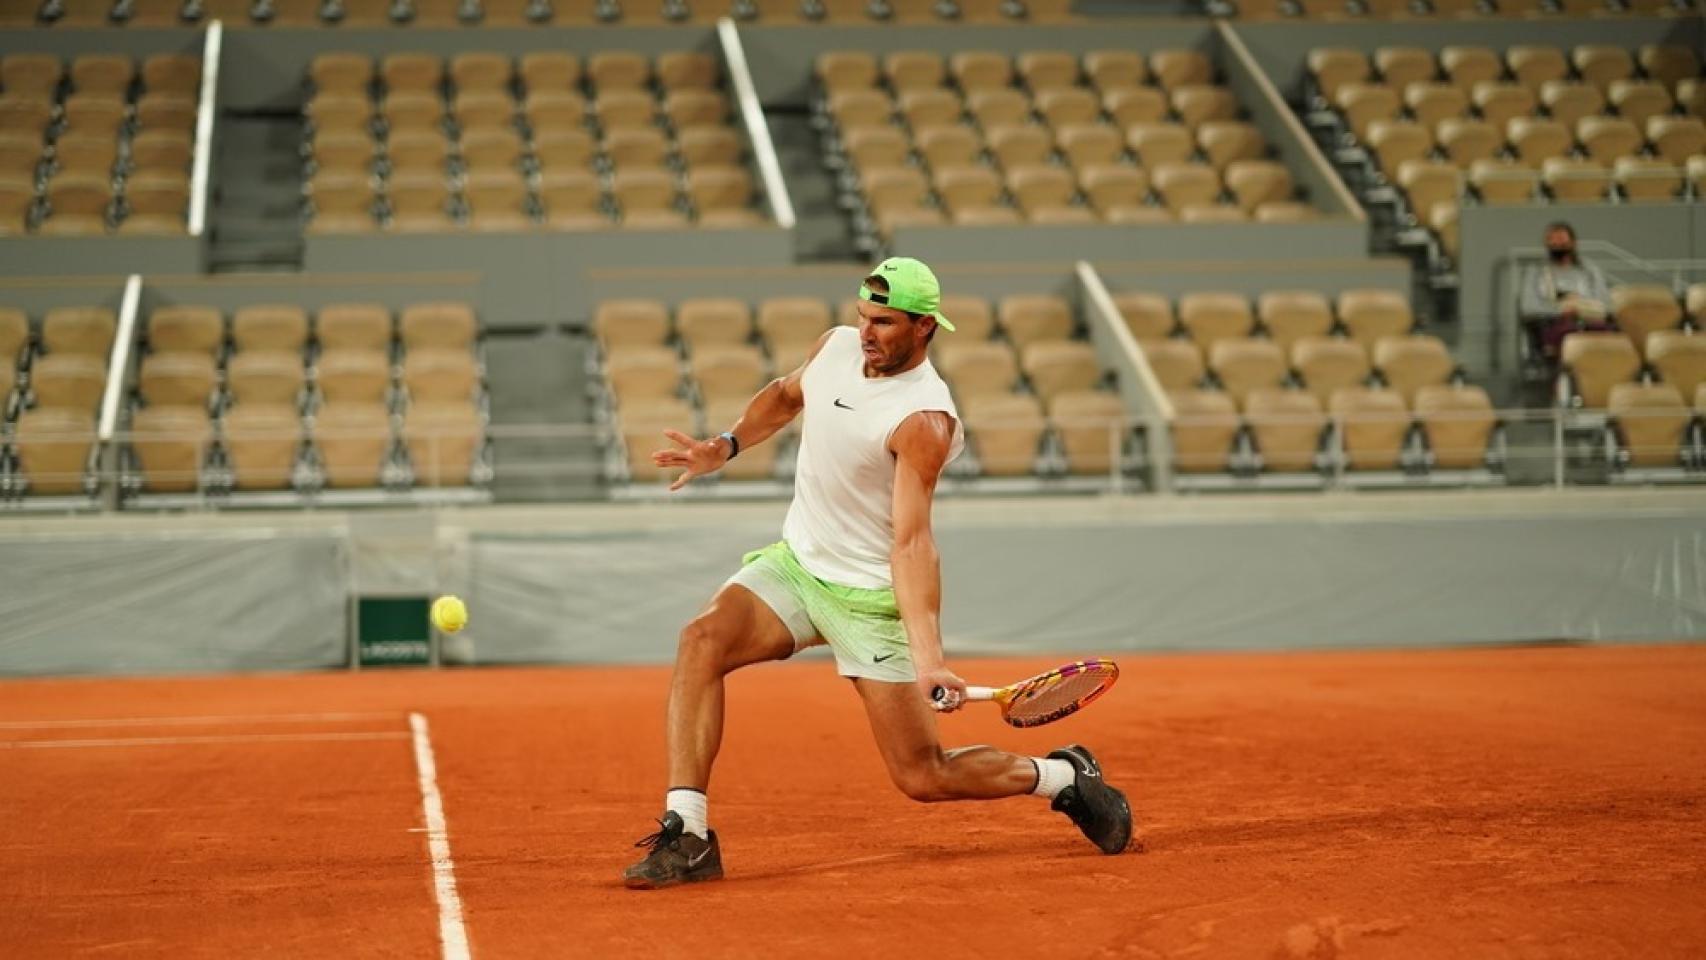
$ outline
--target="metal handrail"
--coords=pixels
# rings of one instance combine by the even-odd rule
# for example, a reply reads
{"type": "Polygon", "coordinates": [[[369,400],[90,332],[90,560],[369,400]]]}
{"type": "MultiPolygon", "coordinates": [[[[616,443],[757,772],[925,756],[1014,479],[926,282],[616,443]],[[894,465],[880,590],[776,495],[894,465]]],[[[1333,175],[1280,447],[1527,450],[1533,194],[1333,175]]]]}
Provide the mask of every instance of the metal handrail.
{"type": "Polygon", "coordinates": [[[788,193],[775,147],[770,135],[736,25],[732,19],[724,17],[717,20],[717,32],[743,121],[753,148],[760,175],[777,224],[784,229],[792,229],[796,224],[796,213],[788,193]]]}
{"type": "Polygon", "coordinates": [[[188,224],[188,234],[197,238],[205,234],[209,197],[213,132],[217,102],[217,90],[223,35],[223,23],[215,19],[208,25],[203,45],[202,76],[197,109],[188,224]]]}

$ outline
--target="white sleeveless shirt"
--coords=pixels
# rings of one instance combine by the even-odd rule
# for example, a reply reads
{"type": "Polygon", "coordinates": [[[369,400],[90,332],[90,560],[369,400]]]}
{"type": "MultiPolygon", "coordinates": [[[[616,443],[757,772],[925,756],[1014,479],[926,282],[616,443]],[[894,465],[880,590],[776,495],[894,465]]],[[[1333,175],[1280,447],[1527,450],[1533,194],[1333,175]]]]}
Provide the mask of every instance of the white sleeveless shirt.
{"type": "Polygon", "coordinates": [[[866,378],[865,361],[857,329],[843,325],[835,329],[803,373],[803,429],[796,470],[794,498],[785,521],[783,535],[804,568],[819,579],[844,586],[864,588],[892,587],[889,559],[894,537],[892,511],[895,459],[888,446],[894,430],[912,413],[943,410],[955,421],[948,461],[964,450],[964,433],[948,387],[928,360],[897,376],[866,378]]]}

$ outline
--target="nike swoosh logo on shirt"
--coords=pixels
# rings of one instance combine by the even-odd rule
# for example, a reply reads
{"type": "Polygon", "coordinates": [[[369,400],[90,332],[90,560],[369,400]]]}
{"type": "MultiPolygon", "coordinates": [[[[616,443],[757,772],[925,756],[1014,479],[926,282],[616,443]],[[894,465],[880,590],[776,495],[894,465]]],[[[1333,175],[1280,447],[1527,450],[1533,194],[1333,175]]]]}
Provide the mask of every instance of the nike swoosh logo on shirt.
{"type": "Polygon", "coordinates": [[[838,398],[836,398],[833,403],[834,406],[852,411],[854,408],[845,404],[838,398]]]}

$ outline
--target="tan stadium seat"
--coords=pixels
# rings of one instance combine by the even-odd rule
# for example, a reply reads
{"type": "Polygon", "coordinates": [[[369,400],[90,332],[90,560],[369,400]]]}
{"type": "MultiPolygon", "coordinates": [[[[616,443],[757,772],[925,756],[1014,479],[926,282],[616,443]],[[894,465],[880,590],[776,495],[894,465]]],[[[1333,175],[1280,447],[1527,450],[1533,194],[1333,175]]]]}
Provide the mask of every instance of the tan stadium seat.
{"type": "Polygon", "coordinates": [[[1473,88],[1473,102],[1482,119],[1498,131],[1506,131],[1510,121],[1516,118],[1534,115],[1538,107],[1538,101],[1533,88],[1519,84],[1495,83],[1482,83],[1473,88]]]}
{"type": "Polygon", "coordinates": [[[916,135],[929,128],[959,125],[963,112],[963,105],[958,95],[950,90],[938,88],[916,88],[903,91],[899,97],[900,112],[916,135]]]}
{"type": "Polygon", "coordinates": [[[323,398],[330,403],[384,403],[390,393],[391,369],[388,358],[383,354],[369,350],[336,349],[323,352],[315,362],[315,382],[323,398]]]}
{"type": "Polygon", "coordinates": [[[1557,47],[1533,45],[1517,45],[1506,49],[1505,62],[1516,81],[1537,95],[1547,82],[1563,81],[1569,75],[1569,65],[1562,52],[1557,47]]]}
{"type": "Polygon", "coordinates": [[[1424,386],[1446,383],[1457,366],[1444,343],[1436,337],[1425,335],[1409,335],[1396,337],[1385,337],[1376,342],[1373,352],[1374,364],[1389,387],[1401,395],[1407,403],[1412,401],[1417,390],[1424,386]]]}
{"type": "Polygon", "coordinates": [[[1669,202],[1681,195],[1684,182],[1682,169],[1673,164],[1663,161],[1631,156],[1618,157],[1613,165],[1613,177],[1627,200],[1638,202],[1669,202]]]}
{"type": "Polygon", "coordinates": [[[1207,371],[1202,348],[1192,341],[1183,339],[1140,340],[1140,346],[1151,369],[1165,391],[1193,390],[1202,383],[1207,371]]]}
{"type": "Polygon", "coordinates": [[[105,93],[122,98],[126,95],[136,73],[136,62],[131,56],[120,54],[84,54],[73,58],[70,69],[72,90],[77,93],[105,93]]]}
{"type": "Polygon", "coordinates": [[[1207,351],[1219,340],[1247,338],[1253,333],[1255,319],[1249,301],[1243,294],[1216,292],[1192,292],[1179,297],[1178,314],[1182,326],[1199,347],[1207,351]]]}
{"type": "Polygon", "coordinates": [[[1062,126],[1057,131],[1057,137],[1060,148],[1069,165],[1079,172],[1090,166],[1116,163],[1124,153],[1124,139],[1120,131],[1110,125],[1096,123],[1092,124],[1062,126]]]}
{"type": "Polygon", "coordinates": [[[1580,119],[1601,113],[1606,107],[1604,96],[1598,88],[1588,84],[1557,80],[1547,82],[1541,87],[1540,98],[1552,120],[1564,126],[1565,130],[1573,130],[1580,119]]]}
{"type": "Polygon", "coordinates": [[[1261,294],[1257,301],[1257,314],[1270,339],[1288,354],[1294,342],[1307,337],[1325,337],[1332,328],[1333,320],[1330,306],[1325,296],[1317,291],[1293,290],[1289,291],[1272,291],[1261,294]]]}
{"type": "Polygon", "coordinates": [[[450,75],[453,86],[459,95],[476,91],[502,95],[508,98],[510,85],[514,77],[515,65],[507,54],[487,51],[475,51],[454,55],[450,61],[450,75]]]}
{"type": "Polygon", "coordinates": [[[993,333],[996,325],[995,314],[987,300],[981,297],[969,295],[946,295],[941,298],[940,311],[955,324],[956,330],[953,336],[956,340],[966,341],[987,340],[993,333]]]}
{"type": "Polygon", "coordinates": [[[305,382],[305,371],[301,357],[293,352],[259,349],[235,354],[227,363],[227,389],[237,404],[287,405],[294,408],[299,401],[305,382]]]}
{"type": "Polygon", "coordinates": [[[988,134],[993,128],[1005,126],[1023,126],[1031,120],[1031,101],[1021,92],[1011,89],[995,90],[980,90],[969,92],[967,96],[967,109],[980,127],[988,134]]]}
{"type": "Polygon", "coordinates": [[[0,235],[22,233],[25,228],[25,222],[29,211],[36,201],[33,183],[22,180],[0,180],[0,235]]]}
{"type": "Polygon", "coordinates": [[[480,136],[494,138],[498,136],[517,137],[515,125],[515,103],[508,95],[476,90],[458,94],[451,104],[450,112],[465,144],[471,137],[480,136]]]}
{"type": "Polygon", "coordinates": [[[1346,83],[1367,81],[1372,75],[1372,64],[1367,54],[1355,48],[1333,48],[1323,47],[1310,50],[1306,61],[1310,74],[1323,97],[1331,104],[1338,89],[1346,83]]]}
{"type": "Polygon", "coordinates": [[[1098,99],[1088,90],[1075,88],[1045,90],[1037,94],[1034,101],[1038,112],[1049,126],[1057,131],[1066,126],[1097,123],[1100,119],[1101,106],[1098,99]]]}
{"type": "Polygon", "coordinates": [[[1213,166],[1224,172],[1228,164],[1239,161],[1264,159],[1267,154],[1267,142],[1254,125],[1244,121],[1221,120],[1205,122],[1196,129],[1197,144],[1213,166]]]}
{"type": "Polygon", "coordinates": [[[1421,220],[1436,203],[1454,201],[1462,194],[1464,179],[1462,172],[1458,167],[1450,163],[1416,160],[1407,160],[1398,167],[1397,182],[1402,188],[1411,208],[1421,220]]]}
{"type": "Polygon", "coordinates": [[[0,367],[8,367],[14,369],[23,349],[30,341],[30,331],[27,317],[23,311],[14,308],[0,307],[0,367]]]}
{"type": "Polygon", "coordinates": [[[466,303],[453,301],[415,303],[403,308],[399,317],[399,332],[405,351],[425,347],[440,347],[450,349],[469,350],[473,348],[478,325],[473,307],[466,303]]]}
{"type": "Polygon", "coordinates": [[[0,58],[0,88],[12,94],[32,94],[51,99],[59,86],[64,73],[64,63],[57,54],[18,52],[0,58]]]}
{"type": "Polygon", "coordinates": [[[592,113],[606,132],[616,129],[633,128],[648,128],[656,122],[658,104],[648,92],[619,88],[600,92],[592,101],[592,113]]]}
{"type": "Polygon", "coordinates": [[[1649,334],[1656,331],[1673,330],[1681,326],[1684,315],[1682,305],[1668,287],[1660,285],[1632,284],[1613,287],[1610,307],[1619,327],[1628,337],[1638,352],[1643,352],[1649,334]]]}
{"type": "Polygon", "coordinates": [[[1048,90],[1077,88],[1079,84],[1079,63],[1075,54],[1058,50],[1021,52],[1017,58],[1017,70],[1025,85],[1036,95],[1048,90]]]}
{"type": "Polygon", "coordinates": [[[353,136],[371,139],[375,105],[364,95],[329,91],[317,95],[304,106],[304,111],[317,141],[336,135],[353,136]]]}
{"type": "Polygon", "coordinates": [[[1353,340],[1324,337],[1305,337],[1292,344],[1290,356],[1292,366],[1304,384],[1304,388],[1314,395],[1325,406],[1335,390],[1348,387],[1360,387],[1366,383],[1372,371],[1368,355],[1362,346],[1353,340]]]}
{"type": "Polygon", "coordinates": [[[1643,72],[1656,81],[1672,88],[1685,79],[1696,78],[1702,76],[1701,61],[1696,49],[1681,45],[1643,44],[1637,50],[1637,60],[1643,72]]]}
{"type": "Polygon", "coordinates": [[[708,345],[739,345],[747,342],[753,329],[752,313],[745,301],[734,298],[715,297],[684,299],[677,307],[675,325],[676,334],[691,352],[708,345]]]}
{"type": "Polygon", "coordinates": [[[1054,340],[1041,340],[1029,343],[1021,349],[1021,367],[1037,395],[1048,405],[1060,393],[1092,389],[1103,377],[1094,347],[1086,341],[1054,340]]]}
{"type": "Polygon", "coordinates": [[[1112,299],[1127,329],[1142,346],[1148,341],[1163,340],[1171,335],[1177,325],[1171,302],[1161,294],[1142,292],[1127,292],[1113,295],[1112,299]]]}
{"type": "Polygon", "coordinates": [[[1575,47],[1571,52],[1571,62],[1584,81],[1598,87],[1603,94],[1614,81],[1631,77],[1634,72],[1634,61],[1628,50],[1617,46],[1593,44],[1583,44],[1575,47]]]}
{"type": "Polygon", "coordinates": [[[1581,406],[1591,409],[1605,408],[1612,386],[1634,380],[1641,367],[1640,354],[1622,333],[1577,332],[1566,335],[1562,346],[1562,362],[1570,377],[1581,406]]]}
{"type": "Polygon", "coordinates": [[[1170,91],[1180,86],[1191,84],[1206,84],[1214,82],[1214,68],[1207,55],[1198,50],[1178,49],[1156,49],[1149,54],[1150,71],[1162,89],[1170,91]]]}
{"type": "Polygon", "coordinates": [[[444,79],[444,62],[440,57],[426,53],[402,52],[385,56],[381,59],[379,72],[381,80],[389,96],[406,92],[438,96],[444,79]]]}
{"type": "MultiPolygon", "coordinates": [[[[176,131],[147,131],[139,133],[132,139],[130,147],[131,162],[139,170],[184,172],[189,169],[193,153],[191,138],[187,134],[176,131]]],[[[371,159],[372,149],[371,142],[363,139],[367,157],[371,159]]],[[[315,154],[317,163],[323,144],[317,140],[315,146],[315,154]]]]}
{"type": "Polygon", "coordinates": [[[1484,204],[1492,205],[1507,204],[1524,204],[1532,201],[1540,182],[1539,174],[1533,169],[1520,163],[1488,159],[1473,162],[1470,167],[1469,180],[1479,194],[1484,204]]]}
{"type": "Polygon", "coordinates": [[[1013,295],[1002,298],[998,307],[998,315],[1001,328],[1016,348],[1022,350],[1029,344],[1040,340],[1065,339],[1071,336],[1074,326],[1071,308],[1065,299],[1053,295],[1013,295]]]}
{"type": "Polygon", "coordinates": [[[1630,80],[1619,80],[1612,83],[1608,92],[1608,100],[1619,116],[1631,122],[1639,129],[1644,128],[1650,118],[1669,114],[1674,106],[1674,101],[1665,86],[1654,82],[1630,80]]]}
{"type": "Polygon", "coordinates": [[[755,187],[751,176],[746,170],[732,167],[703,167],[689,171],[686,177],[687,196],[701,214],[722,210],[738,210],[747,208],[753,200],[755,187]]]}
{"type": "Polygon", "coordinates": [[[1119,165],[1097,165],[1081,170],[1079,181],[1080,186],[1090,206],[1103,217],[1108,217],[1116,209],[1141,206],[1149,190],[1148,176],[1142,168],[1119,165]]]}
{"type": "Polygon", "coordinates": [[[1142,165],[1152,170],[1166,164],[1187,162],[1196,148],[1190,131],[1181,124],[1165,122],[1135,124],[1127,129],[1127,140],[1132,150],[1142,165]]]}
{"type": "Polygon", "coordinates": [[[390,311],[383,303],[333,303],[320,308],[317,312],[315,326],[316,338],[322,350],[360,350],[388,354],[392,338],[392,323],[390,311]]]}
{"type": "Polygon", "coordinates": [[[1476,469],[1485,465],[1490,436],[1498,421],[1486,391],[1476,386],[1454,386],[1439,384],[1421,387],[1415,394],[1413,408],[1431,452],[1433,466],[1438,469],[1476,469]]]}
{"type": "Polygon", "coordinates": [[[111,167],[111,161],[105,161],[99,173],[61,173],[50,180],[47,191],[49,207],[53,217],[74,216],[84,216],[98,219],[106,216],[111,199],[111,181],[106,171],[111,167]]]}
{"type": "Polygon", "coordinates": [[[206,409],[200,406],[150,406],[134,413],[130,433],[130,442],[142,471],[144,489],[153,492],[184,492],[199,489],[201,470],[213,441],[213,430],[206,409]]]}
{"type": "Polygon", "coordinates": [[[861,172],[861,185],[868,203],[875,207],[920,206],[924,204],[929,190],[928,180],[923,172],[915,168],[896,167],[892,168],[877,168],[861,172]]]}
{"type": "Polygon", "coordinates": [[[1230,90],[1224,87],[1202,84],[1177,87],[1170,92],[1171,106],[1182,122],[1193,131],[1207,121],[1238,120],[1239,108],[1236,98],[1230,90]]]}
{"type": "Polygon", "coordinates": [[[1630,465],[1640,467],[1677,466],[1685,435],[1693,417],[1681,394],[1673,385],[1624,383],[1612,387],[1609,396],[1608,407],[1630,465]]]}
{"type": "Polygon", "coordinates": [[[127,111],[126,103],[122,98],[106,94],[72,94],[61,103],[61,119],[64,129],[78,133],[94,133],[112,135],[125,123],[127,111]]]}
{"type": "Polygon", "coordinates": [[[148,405],[206,407],[217,385],[217,370],[213,357],[207,352],[192,353],[154,352],[142,359],[138,376],[138,393],[148,405]]]}
{"type": "Polygon", "coordinates": [[[1149,74],[1141,53],[1130,50],[1118,49],[1090,51],[1084,55],[1084,70],[1092,85],[1105,96],[1112,91],[1140,87],[1149,74]]]}
{"type": "Polygon", "coordinates": [[[987,129],[986,134],[990,149],[1000,165],[1006,169],[1045,164],[1052,155],[1054,148],[1053,138],[1046,128],[1035,126],[1011,127],[1004,126],[987,129]]]}
{"type": "Polygon", "coordinates": [[[1657,157],[1673,163],[1685,163],[1706,152],[1706,120],[1696,117],[1679,117],[1663,116],[1650,119],[1646,127],[1647,138],[1651,143],[1657,157]]]}
{"type": "Polygon", "coordinates": [[[951,55],[949,59],[949,72],[961,90],[967,92],[978,89],[997,89],[1009,87],[1013,76],[1013,66],[1007,54],[991,51],[963,51],[951,55]]]}
{"type": "Polygon", "coordinates": [[[1240,421],[1232,398],[1223,392],[1204,390],[1181,390],[1167,393],[1175,415],[1169,425],[1171,434],[1175,470],[1182,473],[1213,473],[1228,471],[1235,440],[1240,429],[1240,421]]]}
{"type": "Polygon", "coordinates": [[[116,330],[116,317],[112,309],[96,307],[65,307],[49,310],[43,318],[41,334],[43,348],[50,354],[80,354],[92,357],[104,363],[110,353],[116,330]]]}
{"type": "Polygon", "coordinates": [[[630,169],[638,167],[662,168],[666,165],[670,147],[669,139],[662,131],[655,128],[613,129],[606,137],[603,143],[604,154],[616,169],[630,169]]]}
{"type": "Polygon", "coordinates": [[[1264,160],[1239,160],[1228,165],[1225,170],[1225,183],[1238,205],[1247,213],[1264,203],[1291,200],[1296,190],[1289,170],[1280,163],[1264,160]]]}
{"type": "Polygon", "coordinates": [[[1543,182],[1556,200],[1563,202],[1595,202],[1605,199],[1609,194],[1612,182],[1609,172],[1601,165],[1592,161],[1553,157],[1544,161],[1541,168],[1543,182]]]}
{"type": "Polygon", "coordinates": [[[308,73],[311,86],[317,94],[336,93],[365,97],[375,75],[373,58],[365,54],[350,52],[331,52],[317,55],[310,62],[308,73]]]}
{"type": "Polygon", "coordinates": [[[654,169],[627,169],[617,171],[613,179],[612,194],[625,214],[649,211],[669,211],[674,208],[677,196],[675,177],[671,173],[654,169]]]}
{"type": "Polygon", "coordinates": [[[1304,391],[1264,387],[1250,391],[1244,402],[1245,420],[1248,425],[1264,471],[1290,472],[1309,471],[1317,468],[1317,457],[1327,422],[1321,402],[1313,395],[1304,391]]]}
{"type": "Polygon", "coordinates": [[[869,89],[875,87],[879,78],[878,64],[875,56],[865,51],[830,51],[818,55],[814,67],[814,73],[828,94],[845,89],[869,89]]]}
{"type": "Polygon", "coordinates": [[[73,409],[92,417],[104,391],[106,379],[105,361],[88,355],[73,353],[58,353],[37,358],[31,368],[30,388],[37,406],[73,409]]]}
{"type": "Polygon", "coordinates": [[[460,486],[470,483],[472,467],[484,438],[484,419],[476,408],[465,402],[436,402],[411,406],[405,417],[403,436],[416,484],[429,487],[460,486]]]}
{"type": "Polygon", "coordinates": [[[714,90],[718,85],[721,73],[718,61],[713,55],[694,51],[672,51],[658,55],[656,66],[657,81],[664,91],[691,89],[714,90]]]}
{"type": "Polygon", "coordinates": [[[670,445],[661,432],[667,429],[695,432],[695,416],[692,408],[684,401],[669,398],[638,401],[627,404],[618,413],[618,423],[622,436],[626,462],[634,482],[653,482],[673,479],[673,471],[667,473],[653,466],[651,452],[670,445]]]}
{"type": "Polygon", "coordinates": [[[1706,327],[1706,282],[1697,282],[1692,284],[1687,288],[1684,299],[1686,311],[1696,328],[1706,327]]]}
{"type": "Polygon", "coordinates": [[[1396,176],[1406,163],[1424,161],[1433,149],[1434,141],[1433,136],[1426,127],[1411,121],[1395,121],[1379,120],[1370,125],[1366,140],[1369,147],[1374,153],[1380,168],[1389,176],[1396,176]]]}
{"type": "Polygon", "coordinates": [[[593,87],[601,92],[610,89],[644,89],[651,79],[651,62],[645,55],[629,50],[606,50],[594,54],[587,60],[586,74],[593,87]]]}
{"type": "Polygon", "coordinates": [[[1469,91],[1479,83],[1499,80],[1504,69],[1498,56],[1490,48],[1470,46],[1448,46],[1441,49],[1439,56],[1439,63],[1443,73],[1453,83],[1469,91]]]}
{"type": "Polygon", "coordinates": [[[1415,323],[1408,296],[1397,291],[1377,289],[1349,289],[1341,292],[1337,298],[1336,312],[1348,335],[1366,349],[1370,349],[1382,337],[1408,335],[1415,323]]]}
{"type": "Polygon", "coordinates": [[[1041,406],[1034,396],[1014,394],[975,394],[965,398],[963,410],[965,424],[984,476],[1024,476],[1034,472],[1037,451],[1047,426],[1041,406]]]}
{"type": "Polygon", "coordinates": [[[225,413],[220,423],[223,444],[233,475],[235,489],[239,490],[282,489],[290,485],[301,442],[301,422],[294,407],[289,405],[253,402],[236,405],[225,413]]]}
{"type": "Polygon", "coordinates": [[[1281,386],[1287,375],[1287,363],[1279,346],[1271,341],[1247,338],[1240,339],[1229,338],[1216,341],[1208,348],[1209,367],[1226,392],[1241,406],[1249,393],[1254,389],[1281,386]]]}
{"type": "Polygon", "coordinates": [[[1366,140],[1370,131],[1370,125],[1377,121],[1392,121],[1398,118],[1402,102],[1398,89],[1383,83],[1357,83],[1346,83],[1340,87],[1334,101],[1335,105],[1344,116],[1346,122],[1359,140],[1366,140]]]}
{"type": "Polygon", "coordinates": [[[305,309],[295,305],[252,305],[239,308],[233,313],[232,326],[233,343],[238,351],[261,350],[301,351],[308,338],[308,317],[305,309]]]}
{"type": "Polygon", "coordinates": [[[217,308],[208,306],[180,305],[155,308],[150,314],[148,322],[148,340],[151,350],[157,353],[192,353],[215,357],[224,341],[223,317],[217,308]]]}
{"type": "Polygon", "coordinates": [[[1340,432],[1346,466],[1352,470],[1390,470],[1398,468],[1411,421],[1402,396],[1389,390],[1354,387],[1335,390],[1329,402],[1329,410],[1340,432]]]}
{"type": "Polygon", "coordinates": [[[1069,473],[1077,475],[1107,474],[1118,462],[1125,433],[1126,411],[1118,396],[1110,392],[1090,390],[1063,391],[1048,401],[1050,423],[1060,440],[1069,473]]]}
{"type": "Polygon", "coordinates": [[[1030,216],[1042,209],[1065,206],[1070,203],[1076,192],[1076,183],[1069,171],[1059,167],[1036,165],[1009,167],[1006,183],[1018,206],[1030,216]]]}
{"type": "Polygon", "coordinates": [[[1465,171],[1476,160],[1495,157],[1504,147],[1504,135],[1490,123],[1462,118],[1449,118],[1441,122],[1438,129],[1438,142],[1449,161],[1465,171]]]}
{"type": "MultiPolygon", "coordinates": [[[[919,132],[917,138],[919,150],[926,162],[933,170],[974,165],[982,154],[982,141],[975,129],[965,125],[931,127],[919,132]]],[[[904,163],[907,147],[904,138],[897,131],[885,130],[885,134],[893,134],[898,143],[892,143],[885,139],[879,142],[883,151],[882,162],[904,163]]],[[[858,131],[863,133],[876,131],[858,131]]]]}
{"type": "Polygon", "coordinates": [[[605,363],[606,378],[613,394],[621,400],[639,397],[671,397],[676,394],[680,381],[680,361],[675,351],[665,347],[629,343],[611,347],[607,352],[605,363]]]}
{"type": "Polygon", "coordinates": [[[403,383],[411,405],[426,403],[460,403],[466,405],[476,398],[479,388],[480,376],[479,369],[472,355],[466,350],[426,347],[412,351],[405,357],[402,373],[403,383]]]}
{"type": "Polygon", "coordinates": [[[690,372],[704,398],[752,397],[768,379],[763,357],[758,348],[743,344],[708,344],[693,351],[689,361],[690,372]]]}
{"type": "Polygon", "coordinates": [[[1646,356],[1662,381],[1673,386],[1685,397],[1693,397],[1701,385],[1706,383],[1706,335],[1678,330],[1658,330],[1649,334],[1646,341],[1646,356]]]}
{"type": "MultiPolygon", "coordinates": [[[[905,134],[896,128],[883,126],[857,128],[847,132],[843,138],[843,148],[856,170],[880,166],[893,167],[904,166],[910,154],[911,145],[905,134]]],[[[942,128],[926,131],[926,135],[951,135],[957,128],[942,128]]]]}
{"type": "Polygon", "coordinates": [[[27,482],[30,494],[79,494],[84,492],[84,478],[95,441],[95,428],[91,413],[78,409],[53,408],[44,406],[22,412],[17,420],[14,446],[19,470],[27,482]]]}
{"type": "Polygon", "coordinates": [[[137,129],[155,131],[173,131],[188,134],[193,133],[196,122],[197,103],[189,97],[169,94],[145,94],[136,104],[134,121],[137,129]]]}
{"type": "Polygon", "coordinates": [[[1001,178],[996,172],[986,167],[952,167],[937,171],[934,182],[943,207],[953,216],[974,209],[999,206],[1003,188],[1001,178]]]}
{"type": "Polygon", "coordinates": [[[828,306],[823,300],[811,297],[777,297],[767,299],[760,303],[756,319],[756,326],[762,339],[773,348],[791,344],[813,345],[832,324],[828,306]]]}
{"type": "Polygon", "coordinates": [[[368,176],[333,171],[324,173],[317,173],[309,183],[306,190],[316,221],[335,216],[358,216],[371,219],[376,199],[371,180],[368,176]]]}
{"type": "Polygon", "coordinates": [[[1163,164],[1153,169],[1152,183],[1156,193],[1168,207],[1176,212],[1182,212],[1187,207],[1213,204],[1217,202],[1222,186],[1219,176],[1210,165],[1191,162],[1163,164]]]}
{"type": "Polygon", "coordinates": [[[529,96],[542,92],[573,92],[577,90],[581,79],[581,63],[575,55],[559,51],[537,51],[524,54],[520,57],[518,72],[523,89],[529,96]]]}
{"type": "Polygon", "coordinates": [[[38,140],[52,122],[54,114],[52,102],[46,99],[36,100],[10,93],[0,93],[0,128],[8,132],[26,136],[38,140]]]}
{"type": "Polygon", "coordinates": [[[943,87],[946,77],[946,63],[940,54],[926,50],[902,50],[886,54],[882,60],[882,72],[890,87],[897,92],[912,89],[943,87]]]}
{"type": "Polygon", "coordinates": [[[584,132],[583,124],[587,114],[587,106],[584,98],[572,91],[543,90],[530,92],[522,104],[523,114],[536,138],[546,133],[584,132]]]}
{"type": "Polygon", "coordinates": [[[187,213],[189,198],[189,184],[181,174],[139,174],[128,180],[125,189],[125,203],[131,213],[137,215],[151,215],[182,216],[187,213]]]}
{"type": "Polygon", "coordinates": [[[1577,123],[1576,138],[1592,161],[1607,166],[1619,157],[1636,155],[1644,139],[1635,124],[1626,119],[1607,117],[1586,117],[1577,123]]]}
{"type": "Polygon", "coordinates": [[[1166,96],[1155,87],[1140,87],[1118,88],[1105,92],[1102,99],[1103,110],[1119,125],[1128,128],[1136,124],[1161,122],[1166,119],[1170,108],[1166,96]]]}
{"type": "Polygon", "coordinates": [[[383,466],[391,451],[392,441],[390,418],[384,406],[377,404],[326,404],[316,412],[312,425],[312,440],[319,454],[327,485],[334,488],[379,486],[383,466]]]}
{"type": "Polygon", "coordinates": [[[744,142],[733,129],[725,127],[696,127],[678,132],[677,149],[682,160],[690,169],[699,166],[739,166],[745,154],[744,142]]]}
{"type": "Polygon", "coordinates": [[[726,123],[730,117],[731,107],[728,98],[719,91],[688,88],[671,91],[663,100],[663,114],[677,131],[702,126],[718,126],[726,123]]]}
{"type": "Polygon", "coordinates": [[[969,397],[977,395],[1010,393],[1017,382],[1019,370],[1014,350],[1005,343],[989,341],[968,341],[960,344],[943,341],[940,352],[937,367],[950,382],[959,397],[969,397]]]}

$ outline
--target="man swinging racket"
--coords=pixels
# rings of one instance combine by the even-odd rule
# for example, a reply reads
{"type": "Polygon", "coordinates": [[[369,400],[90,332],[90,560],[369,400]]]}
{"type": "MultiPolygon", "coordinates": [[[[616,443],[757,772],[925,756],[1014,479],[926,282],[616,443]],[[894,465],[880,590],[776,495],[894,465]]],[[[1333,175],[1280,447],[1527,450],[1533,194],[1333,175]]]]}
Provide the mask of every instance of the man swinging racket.
{"type": "Polygon", "coordinates": [[[718,837],[708,826],[706,790],[723,731],[724,677],[733,670],[827,642],[842,676],[850,678],[864,703],[881,756],[896,787],[918,802],[998,798],[1029,793],[1048,798],[1105,854],[1120,853],[1131,839],[1131,815],[1124,793],[1104,782],[1096,759],[1084,746],[1066,746],[1041,759],[1006,753],[985,745],[943,750],[932,710],[955,711],[967,700],[967,686],[945,663],[939,628],[940,575],[930,519],[933,493],[942,467],[963,449],[963,432],[947,386],[926,357],[927,346],[937,331],[955,329],[939,311],[939,282],[925,263],[892,257],[882,262],[860,287],[858,327],[835,327],[820,338],[802,366],[764,386],[730,430],[703,442],[667,430],[676,448],[653,454],[658,467],[685,469],[670,489],[717,470],[743,450],[766,440],[801,413],[805,416],[791,505],[780,542],[747,555],[743,566],[681,632],[667,711],[669,784],[659,831],[638,843],[649,852],[624,872],[626,886],[647,890],[723,876],[718,837]]]}

